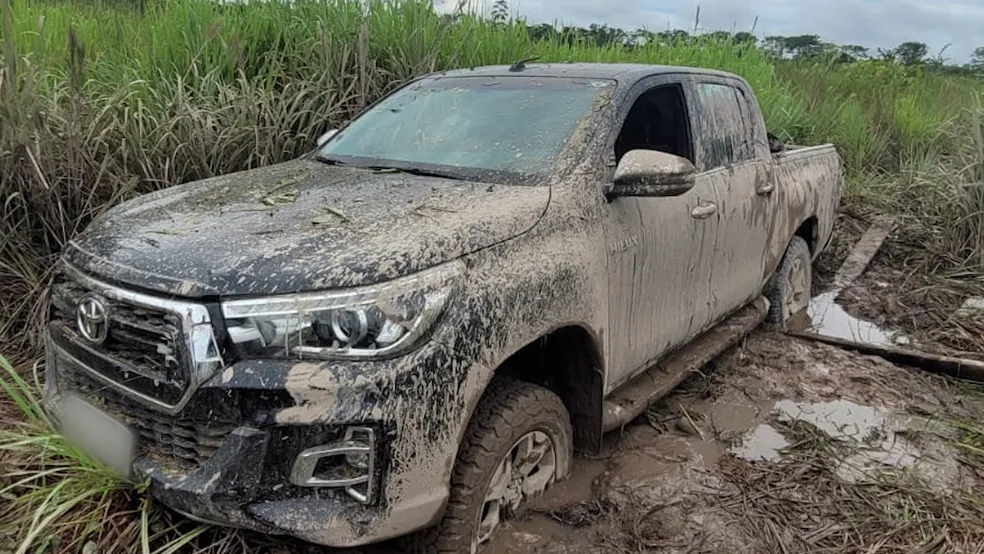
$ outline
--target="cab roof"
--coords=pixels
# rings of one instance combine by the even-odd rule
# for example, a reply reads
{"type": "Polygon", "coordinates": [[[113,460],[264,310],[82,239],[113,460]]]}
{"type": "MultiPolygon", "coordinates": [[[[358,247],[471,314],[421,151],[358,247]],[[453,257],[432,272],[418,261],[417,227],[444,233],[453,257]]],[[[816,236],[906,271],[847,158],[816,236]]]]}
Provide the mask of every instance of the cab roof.
{"type": "Polygon", "coordinates": [[[521,69],[512,72],[509,65],[495,65],[445,71],[432,74],[432,76],[460,77],[467,76],[491,77],[500,76],[553,77],[562,77],[582,79],[609,79],[633,82],[648,77],[661,74],[679,74],[710,75],[722,77],[737,78],[735,74],[710,69],[684,66],[614,63],[544,63],[526,62],[521,69]]]}

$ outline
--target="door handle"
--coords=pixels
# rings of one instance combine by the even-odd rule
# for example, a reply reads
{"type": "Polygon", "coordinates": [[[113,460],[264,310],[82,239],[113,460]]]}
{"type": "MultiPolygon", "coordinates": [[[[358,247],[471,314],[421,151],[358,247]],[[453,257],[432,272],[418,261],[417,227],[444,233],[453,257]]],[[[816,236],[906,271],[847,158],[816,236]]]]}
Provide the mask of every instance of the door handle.
{"type": "Polygon", "coordinates": [[[765,184],[758,187],[756,191],[757,195],[770,195],[774,191],[775,187],[774,183],[769,182],[765,184]]]}
{"type": "Polygon", "coordinates": [[[708,203],[699,205],[692,210],[692,217],[696,219],[705,219],[717,212],[717,205],[713,203],[708,203]]]}

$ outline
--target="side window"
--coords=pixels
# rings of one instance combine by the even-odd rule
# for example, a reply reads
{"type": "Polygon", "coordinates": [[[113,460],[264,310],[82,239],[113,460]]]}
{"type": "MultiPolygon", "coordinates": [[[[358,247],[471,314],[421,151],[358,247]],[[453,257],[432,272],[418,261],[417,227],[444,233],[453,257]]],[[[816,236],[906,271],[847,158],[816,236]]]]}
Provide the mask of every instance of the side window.
{"type": "Polygon", "coordinates": [[[614,146],[615,160],[617,164],[627,151],[638,149],[657,150],[694,160],[689,119],[682,86],[678,84],[656,86],[644,92],[635,100],[624,121],[614,146]]]}
{"type": "Polygon", "coordinates": [[[696,86],[700,113],[695,118],[699,144],[698,167],[702,172],[742,162],[752,158],[753,154],[744,116],[746,109],[741,91],[734,86],[699,82],[696,86]]]}

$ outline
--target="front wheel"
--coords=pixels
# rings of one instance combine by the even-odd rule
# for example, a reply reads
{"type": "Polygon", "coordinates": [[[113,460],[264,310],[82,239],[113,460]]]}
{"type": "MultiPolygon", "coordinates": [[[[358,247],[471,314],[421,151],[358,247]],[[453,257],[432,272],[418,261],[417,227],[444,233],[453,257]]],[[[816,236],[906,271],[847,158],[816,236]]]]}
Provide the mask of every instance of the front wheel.
{"type": "Polygon", "coordinates": [[[767,319],[769,323],[785,329],[792,317],[806,310],[810,302],[812,283],[812,256],[807,242],[801,236],[794,236],[787,248],[781,263],[772,287],[768,294],[770,309],[767,319]]]}
{"type": "Polygon", "coordinates": [[[552,484],[567,477],[570,471],[572,455],[572,430],[569,415],[561,399],[551,391],[539,386],[511,379],[496,379],[489,387],[472,417],[460,450],[452,477],[450,497],[443,520],[434,528],[423,531],[411,538],[410,550],[414,552],[449,553],[475,553],[491,539],[501,523],[517,513],[527,501],[541,494],[552,484]]]}

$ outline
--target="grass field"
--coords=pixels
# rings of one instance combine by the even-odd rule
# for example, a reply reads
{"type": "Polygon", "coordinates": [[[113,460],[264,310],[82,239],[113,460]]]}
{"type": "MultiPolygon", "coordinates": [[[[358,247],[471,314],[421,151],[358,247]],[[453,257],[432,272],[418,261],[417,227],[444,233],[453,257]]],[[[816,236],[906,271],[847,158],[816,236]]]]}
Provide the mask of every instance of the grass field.
{"type": "MultiPolygon", "coordinates": [[[[0,435],[0,463],[14,469],[0,481],[0,499],[19,493],[0,517],[0,524],[30,539],[17,554],[60,538],[56,550],[77,552],[93,532],[99,520],[117,530],[116,539],[132,551],[165,552],[176,535],[169,520],[128,492],[132,490],[72,451],[50,428],[35,404],[37,388],[28,371],[38,354],[46,284],[53,261],[66,241],[104,209],[133,195],[183,182],[289,159],[309,149],[318,134],[345,121],[360,109],[406,79],[437,69],[509,62],[535,54],[545,61],[628,61],[699,66],[728,70],[746,77],[757,92],[772,132],[798,144],[834,142],[842,152],[850,176],[844,208],[855,213],[890,212],[902,216],[913,245],[903,261],[931,285],[964,292],[984,288],[984,186],[965,186],[984,181],[984,79],[940,74],[880,61],[845,63],[775,61],[759,48],[708,39],[633,48],[532,40],[522,23],[497,24],[466,14],[450,19],[434,13],[428,1],[295,0],[221,4],[205,0],[52,2],[0,0],[0,282],[0,351],[20,372],[7,365],[0,375],[13,402],[0,403],[0,416],[19,424],[0,435]]],[[[235,546],[236,534],[209,537],[214,550],[235,546]]]]}
{"type": "Polygon", "coordinates": [[[966,218],[982,207],[980,191],[954,188],[963,183],[982,180],[982,79],[932,74],[876,60],[846,65],[783,62],[777,65],[763,50],[708,39],[666,46],[654,44],[633,49],[532,40],[522,23],[501,25],[466,15],[452,21],[435,14],[426,1],[339,0],[219,4],[203,0],[179,0],[147,4],[40,2],[24,0],[4,20],[4,70],[0,79],[0,198],[4,199],[0,232],[0,340],[14,353],[37,346],[37,333],[20,332],[39,321],[41,293],[52,258],[69,237],[105,207],[139,192],[290,158],[310,148],[315,135],[338,124],[394,86],[415,75],[441,68],[509,62],[535,54],[545,60],[631,61],[702,66],[733,71],[745,77],[757,91],[771,129],[785,139],[800,143],[834,142],[841,149],[851,176],[850,193],[876,208],[913,213],[933,234],[948,267],[983,266],[981,218],[966,218]]]}

